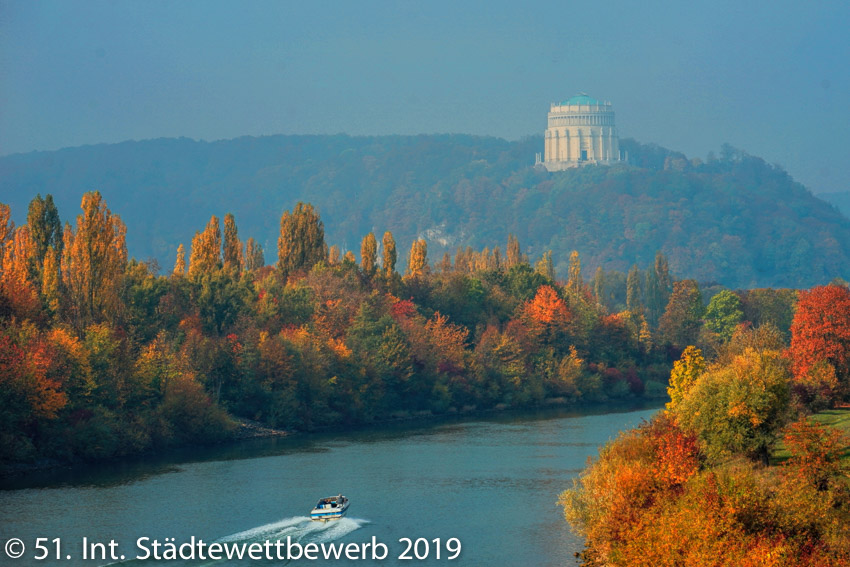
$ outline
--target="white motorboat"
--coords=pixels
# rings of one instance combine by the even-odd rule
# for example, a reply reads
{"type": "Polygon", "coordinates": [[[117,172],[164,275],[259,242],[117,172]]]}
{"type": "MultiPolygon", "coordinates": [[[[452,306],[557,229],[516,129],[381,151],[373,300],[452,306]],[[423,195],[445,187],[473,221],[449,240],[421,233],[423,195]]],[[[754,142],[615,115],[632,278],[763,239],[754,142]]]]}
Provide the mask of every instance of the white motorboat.
{"type": "Polygon", "coordinates": [[[323,521],[334,520],[342,518],[346,513],[350,503],[348,498],[340,494],[336,496],[322,498],[317,504],[311,512],[311,519],[315,521],[323,521]]]}

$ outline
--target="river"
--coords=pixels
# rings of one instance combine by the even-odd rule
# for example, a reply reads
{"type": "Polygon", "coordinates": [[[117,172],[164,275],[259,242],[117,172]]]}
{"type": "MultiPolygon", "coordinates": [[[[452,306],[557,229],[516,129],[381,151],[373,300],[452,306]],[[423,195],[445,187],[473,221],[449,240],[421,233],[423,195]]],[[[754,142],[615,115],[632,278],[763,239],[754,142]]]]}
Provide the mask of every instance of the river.
{"type": "Polygon", "coordinates": [[[0,544],[17,537],[25,547],[21,559],[9,560],[8,553],[18,554],[19,543],[0,551],[1,565],[104,565],[109,563],[157,565],[325,565],[348,564],[375,565],[554,566],[575,565],[574,553],[581,550],[581,540],[570,532],[556,499],[602,444],[657,412],[657,404],[573,410],[561,409],[480,415],[463,419],[385,425],[351,431],[255,440],[110,464],[45,472],[5,480],[0,495],[0,544]],[[254,558],[281,553],[297,556],[297,547],[273,548],[275,540],[303,546],[313,542],[321,559],[236,559],[201,560],[198,554],[212,550],[184,545],[183,554],[195,553],[193,561],[137,559],[153,551],[153,540],[160,542],[159,554],[163,557],[168,541],[180,546],[193,538],[209,543],[216,542],[225,549],[272,542],[254,558]],[[353,502],[345,519],[325,524],[308,520],[309,511],[319,498],[342,492],[353,502]],[[379,561],[383,548],[365,548],[366,560],[323,559],[321,545],[354,543],[362,558],[363,543],[384,543],[387,558],[379,561]],[[408,544],[403,538],[410,539],[409,560],[400,558],[408,544]],[[83,537],[87,555],[97,559],[83,560],[83,537]],[[139,548],[136,540],[150,537],[139,548]]]}

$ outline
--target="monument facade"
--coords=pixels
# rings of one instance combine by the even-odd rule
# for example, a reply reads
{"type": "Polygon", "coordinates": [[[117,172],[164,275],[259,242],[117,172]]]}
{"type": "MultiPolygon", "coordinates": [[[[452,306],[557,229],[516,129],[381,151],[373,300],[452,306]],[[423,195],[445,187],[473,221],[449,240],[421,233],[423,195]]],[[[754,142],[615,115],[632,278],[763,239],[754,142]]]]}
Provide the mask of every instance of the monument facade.
{"type": "Polygon", "coordinates": [[[552,104],[548,116],[548,126],[545,133],[544,153],[542,157],[538,155],[537,161],[550,171],[556,171],[593,164],[609,165],[620,160],[618,137],[615,125],[613,108],[610,102],[601,102],[584,93],[580,93],[563,102],[552,104]]]}

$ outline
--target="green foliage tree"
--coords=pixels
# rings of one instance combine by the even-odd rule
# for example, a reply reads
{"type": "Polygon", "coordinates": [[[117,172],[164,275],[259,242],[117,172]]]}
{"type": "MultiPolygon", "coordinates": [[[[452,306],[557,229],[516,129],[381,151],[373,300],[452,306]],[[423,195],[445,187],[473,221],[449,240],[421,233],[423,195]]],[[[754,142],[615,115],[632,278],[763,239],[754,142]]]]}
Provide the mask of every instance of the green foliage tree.
{"type": "Polygon", "coordinates": [[[724,342],[730,340],[736,328],[743,320],[744,315],[741,302],[736,294],[728,290],[724,290],[713,296],[705,312],[705,323],[708,328],[718,334],[724,342]]]}
{"type": "Polygon", "coordinates": [[[649,322],[653,327],[657,326],[662,315],[669,301],[673,285],[669,270],[667,258],[660,250],[656,253],[654,265],[647,270],[644,294],[647,310],[647,315],[649,322]]]}
{"type": "Polygon", "coordinates": [[[631,312],[637,314],[643,313],[644,310],[643,303],[641,299],[641,274],[637,265],[633,265],[628,274],[627,279],[627,292],[626,296],[627,300],[627,309],[631,312]]]}
{"type": "Polygon", "coordinates": [[[543,254],[536,266],[536,271],[554,283],[555,277],[554,267],[552,259],[552,251],[550,250],[543,254]]]}
{"type": "Polygon", "coordinates": [[[771,449],[789,416],[790,384],[790,363],[778,351],[768,350],[759,351],[751,348],[734,358],[731,364],[710,369],[700,376],[674,408],[675,418],[682,427],[695,433],[700,440],[706,455],[715,462],[736,454],[742,454],[750,458],[767,464],[771,449]]]}
{"type": "Polygon", "coordinates": [[[38,267],[36,271],[40,273],[48,247],[52,247],[56,253],[61,256],[62,250],[62,226],[57,209],[53,201],[52,195],[48,194],[43,199],[39,193],[30,203],[27,216],[27,223],[35,248],[34,260],[38,267]]]}
{"type": "Polygon", "coordinates": [[[283,213],[280,223],[280,235],[278,241],[278,268],[284,277],[295,273],[309,270],[317,263],[323,261],[327,258],[327,248],[324,238],[324,225],[312,205],[298,202],[292,213],[287,210],[283,213]]]}
{"type": "Polygon", "coordinates": [[[605,276],[601,266],[596,269],[593,281],[593,289],[597,304],[601,306],[606,306],[606,296],[607,294],[605,276]]]}

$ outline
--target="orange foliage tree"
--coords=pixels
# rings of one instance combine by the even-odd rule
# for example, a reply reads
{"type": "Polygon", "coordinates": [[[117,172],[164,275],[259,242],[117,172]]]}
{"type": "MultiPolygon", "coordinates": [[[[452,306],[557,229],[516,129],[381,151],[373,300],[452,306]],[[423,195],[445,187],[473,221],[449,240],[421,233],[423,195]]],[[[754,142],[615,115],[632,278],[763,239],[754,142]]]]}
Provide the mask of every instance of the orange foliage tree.
{"type": "Polygon", "coordinates": [[[834,368],[841,394],[846,398],[850,393],[850,289],[842,286],[830,285],[799,292],[797,308],[791,327],[792,335],[790,351],[795,377],[799,380],[804,380],[808,374],[814,370],[819,363],[826,362],[834,368]]]}

